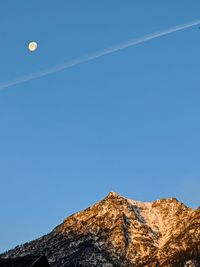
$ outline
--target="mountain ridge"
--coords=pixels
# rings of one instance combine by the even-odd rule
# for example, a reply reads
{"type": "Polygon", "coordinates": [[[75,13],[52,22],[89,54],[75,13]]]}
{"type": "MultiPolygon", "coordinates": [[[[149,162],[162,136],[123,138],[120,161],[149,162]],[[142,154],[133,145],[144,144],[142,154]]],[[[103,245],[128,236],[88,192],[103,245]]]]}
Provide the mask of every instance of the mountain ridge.
{"type": "Polygon", "coordinates": [[[151,202],[143,202],[125,198],[112,190],[104,199],[89,207],[68,217],[50,233],[42,237],[2,254],[3,257],[12,257],[21,256],[38,253],[46,255],[51,265],[52,266],[131,266],[200,266],[200,209],[194,210],[186,206],[175,198],[165,198],[151,202]]]}

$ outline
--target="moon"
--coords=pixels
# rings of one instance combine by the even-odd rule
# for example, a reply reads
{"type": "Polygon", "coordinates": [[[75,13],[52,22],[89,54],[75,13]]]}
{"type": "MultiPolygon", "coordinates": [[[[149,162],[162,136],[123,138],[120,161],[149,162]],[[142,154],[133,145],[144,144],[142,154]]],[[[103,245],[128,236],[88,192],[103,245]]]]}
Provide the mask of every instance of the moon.
{"type": "Polygon", "coordinates": [[[36,42],[34,41],[33,41],[29,43],[28,46],[29,51],[34,52],[37,48],[38,46],[36,42]]]}

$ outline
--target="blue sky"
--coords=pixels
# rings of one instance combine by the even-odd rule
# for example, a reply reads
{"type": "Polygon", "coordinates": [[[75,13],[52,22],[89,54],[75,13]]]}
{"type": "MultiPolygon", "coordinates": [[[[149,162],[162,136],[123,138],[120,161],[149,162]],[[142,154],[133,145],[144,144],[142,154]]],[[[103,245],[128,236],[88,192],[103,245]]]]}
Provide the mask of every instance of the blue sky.
{"type": "MultiPolygon", "coordinates": [[[[0,91],[0,175],[1,183],[0,206],[1,213],[0,228],[1,239],[0,246],[1,251],[30,240],[48,232],[70,214],[85,208],[106,196],[109,191],[116,191],[123,196],[144,201],[150,201],[165,197],[174,197],[194,208],[199,205],[200,171],[199,163],[200,159],[200,126],[199,122],[200,112],[199,100],[200,96],[200,55],[199,51],[200,31],[196,26],[98,59],[55,74],[14,86],[0,91]]],[[[35,72],[61,64],[67,61],[128,40],[194,20],[199,19],[200,1],[176,0],[160,1],[156,0],[120,1],[116,0],[86,1],[50,1],[2,0],[0,6],[0,82],[8,81],[35,72]],[[27,51],[27,43],[32,40],[38,41],[38,49],[34,54],[27,51]]]]}

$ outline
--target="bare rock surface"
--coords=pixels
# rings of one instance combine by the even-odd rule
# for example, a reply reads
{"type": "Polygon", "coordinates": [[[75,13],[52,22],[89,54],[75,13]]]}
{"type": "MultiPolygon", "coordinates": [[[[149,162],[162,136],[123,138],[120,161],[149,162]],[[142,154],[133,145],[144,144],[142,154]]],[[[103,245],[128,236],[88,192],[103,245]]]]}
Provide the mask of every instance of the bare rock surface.
{"type": "Polygon", "coordinates": [[[45,254],[49,261],[51,267],[62,266],[102,266],[106,267],[123,266],[127,267],[136,266],[141,267],[145,266],[154,267],[160,266],[179,267],[200,267],[200,209],[194,210],[186,206],[174,198],[164,199],[152,202],[142,202],[125,198],[114,192],[110,192],[106,198],[92,206],[65,219],[63,223],[58,226],[50,233],[40,238],[17,247],[1,255],[3,258],[23,256],[31,254],[45,254]]]}

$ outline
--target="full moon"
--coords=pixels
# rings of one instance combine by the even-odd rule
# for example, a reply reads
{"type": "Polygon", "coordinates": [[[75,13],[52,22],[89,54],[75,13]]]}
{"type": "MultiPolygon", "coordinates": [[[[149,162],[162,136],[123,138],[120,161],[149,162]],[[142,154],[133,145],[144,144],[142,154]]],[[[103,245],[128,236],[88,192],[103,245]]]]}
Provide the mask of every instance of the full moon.
{"type": "Polygon", "coordinates": [[[28,46],[29,51],[30,51],[32,52],[36,50],[38,45],[37,44],[36,42],[30,42],[28,46]]]}

